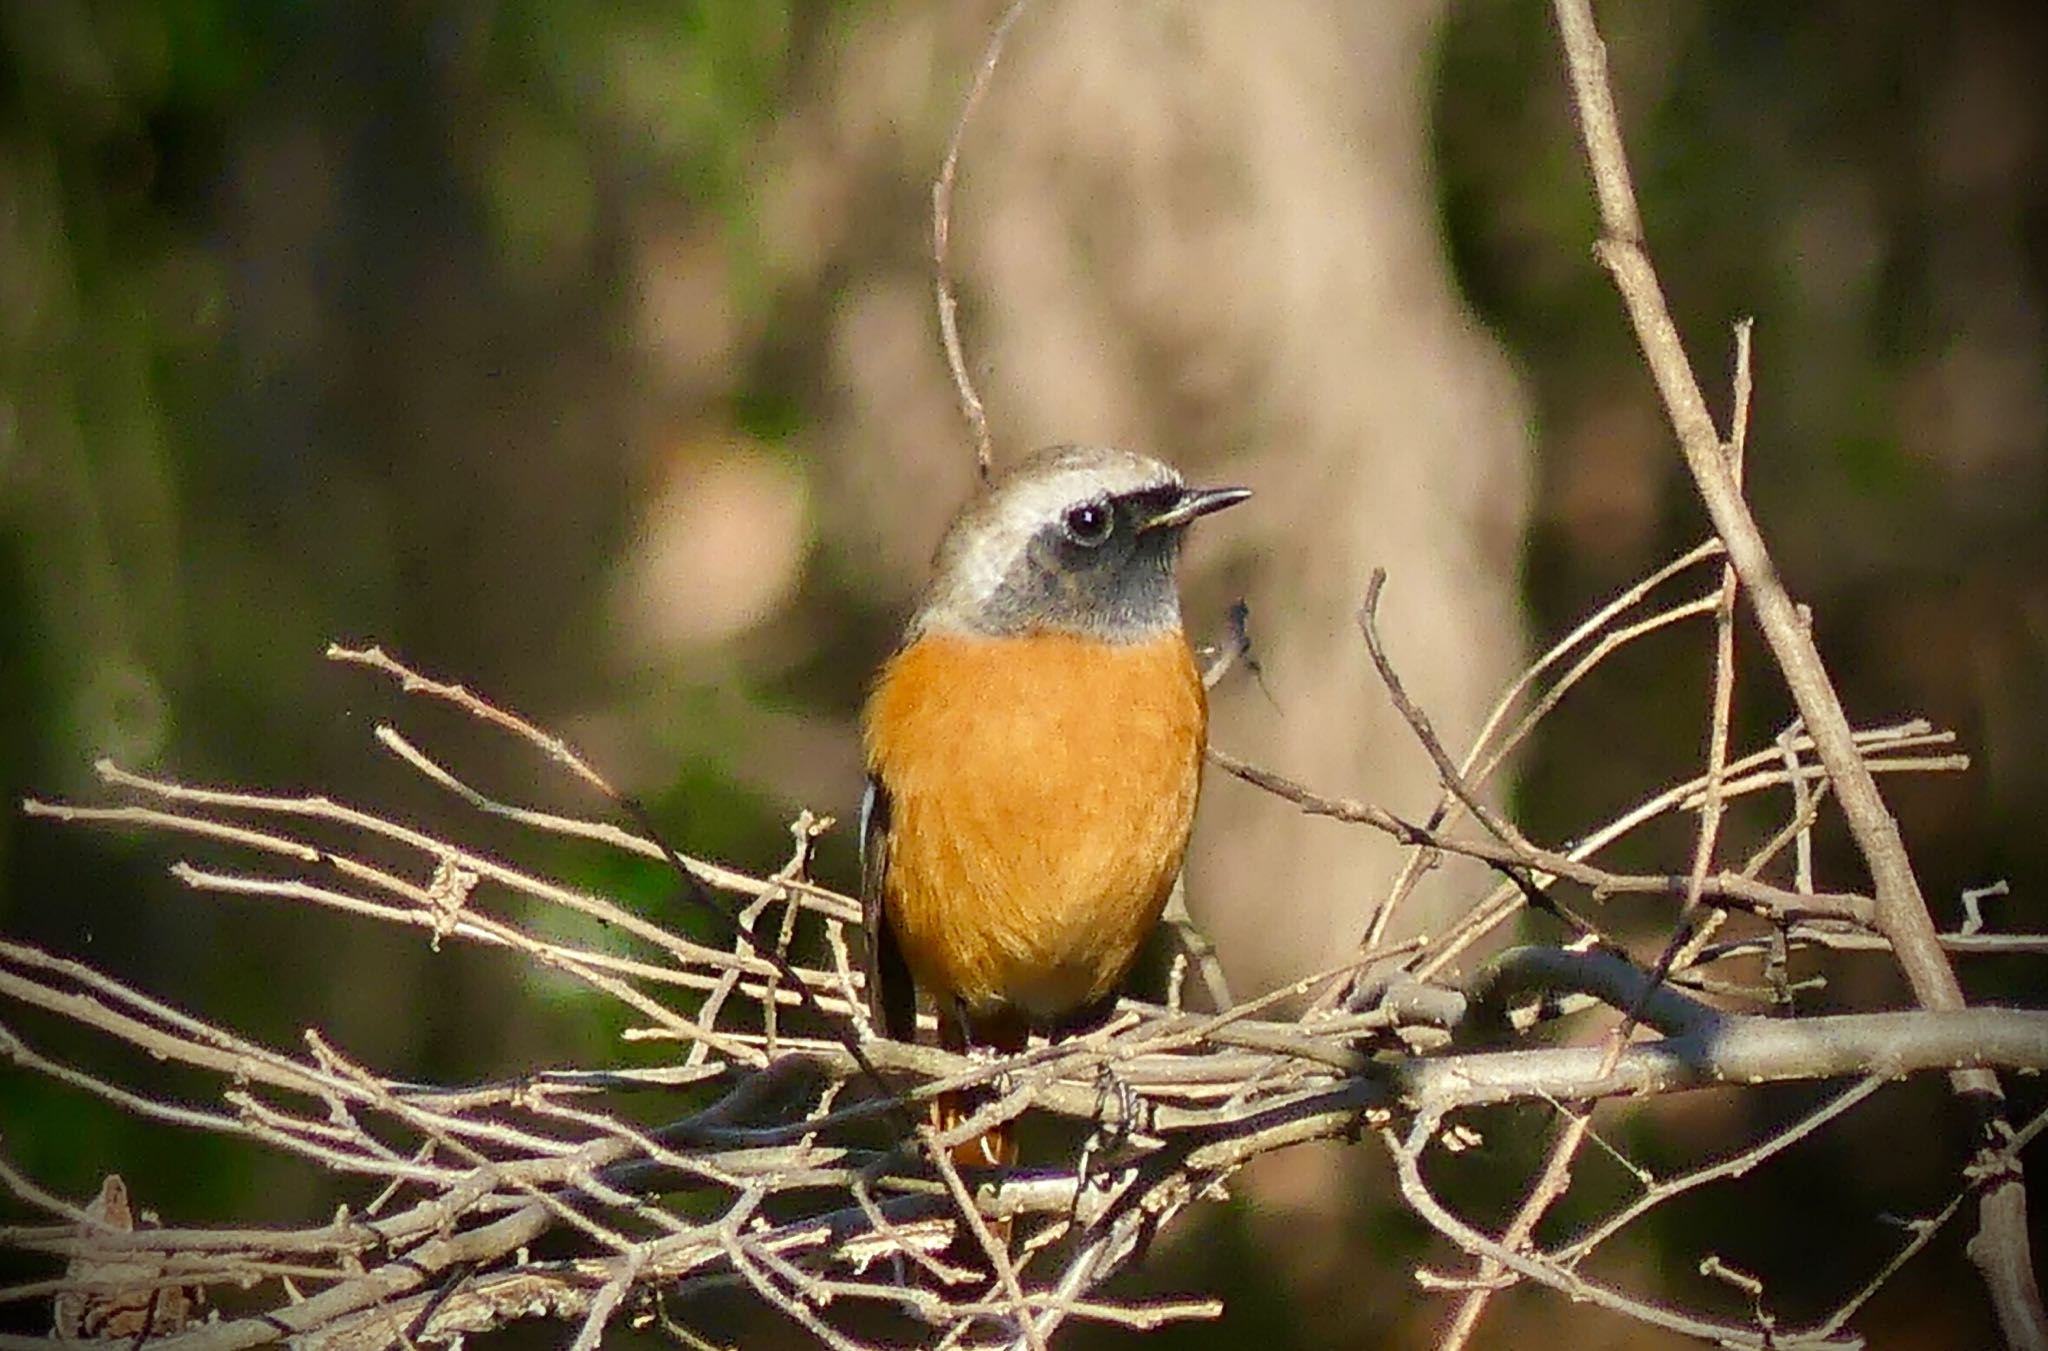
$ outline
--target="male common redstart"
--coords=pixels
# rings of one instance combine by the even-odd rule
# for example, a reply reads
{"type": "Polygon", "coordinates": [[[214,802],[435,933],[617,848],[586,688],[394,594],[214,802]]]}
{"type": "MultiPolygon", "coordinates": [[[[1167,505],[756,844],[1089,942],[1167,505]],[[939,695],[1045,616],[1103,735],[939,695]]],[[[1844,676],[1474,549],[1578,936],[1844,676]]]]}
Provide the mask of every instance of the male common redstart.
{"type": "MultiPolygon", "coordinates": [[[[1182,626],[1174,566],[1183,529],[1196,518],[1246,500],[1247,488],[1190,489],[1171,467],[1139,454],[1107,448],[1059,447],[1035,454],[983,489],[953,521],[938,550],[932,578],[896,652],[881,671],[864,711],[868,779],[861,829],[869,1004],[887,1036],[913,1040],[918,986],[934,999],[942,1045],[1020,1051],[1033,1027],[1056,1033],[1104,1012],[1159,917],[1182,864],[1201,781],[1208,716],[1204,689],[1182,626]]],[[[1007,1165],[1016,1158],[1010,1134],[1000,1127],[955,1152],[962,1162],[1007,1165]]],[[[965,1118],[961,1102],[941,1100],[934,1115],[942,1130],[965,1118]]]]}

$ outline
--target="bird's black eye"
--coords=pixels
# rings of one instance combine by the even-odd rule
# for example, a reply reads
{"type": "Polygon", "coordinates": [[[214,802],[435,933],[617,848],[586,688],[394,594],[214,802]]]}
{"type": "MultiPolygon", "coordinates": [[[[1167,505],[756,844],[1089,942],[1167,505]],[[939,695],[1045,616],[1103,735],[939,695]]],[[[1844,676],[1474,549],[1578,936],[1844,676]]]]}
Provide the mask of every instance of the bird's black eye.
{"type": "Polygon", "coordinates": [[[1081,545],[1092,547],[1101,545],[1110,537],[1114,524],[1114,513],[1107,503],[1091,502],[1069,508],[1063,519],[1063,529],[1068,538],[1081,545]]]}

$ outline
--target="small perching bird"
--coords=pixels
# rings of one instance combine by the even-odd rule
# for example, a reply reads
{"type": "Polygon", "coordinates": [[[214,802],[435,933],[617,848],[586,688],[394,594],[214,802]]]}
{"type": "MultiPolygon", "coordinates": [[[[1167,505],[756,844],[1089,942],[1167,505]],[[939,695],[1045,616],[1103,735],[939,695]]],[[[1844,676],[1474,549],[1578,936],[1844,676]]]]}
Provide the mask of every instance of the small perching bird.
{"type": "MultiPolygon", "coordinates": [[[[915,1038],[916,988],[932,997],[944,1046],[1019,1051],[1033,1028],[1059,1033],[1105,1011],[1159,917],[1183,862],[1201,781],[1207,718],[1206,695],[1183,628],[1174,568],[1183,529],[1195,519],[1247,499],[1247,488],[1190,489],[1170,466],[1140,454],[1108,448],[1060,447],[1034,454],[984,488],[953,521],[940,544],[928,589],[870,694],[863,721],[868,780],[861,827],[868,997],[881,1030],[900,1041],[915,1038]]],[[[998,1127],[956,1152],[963,1162],[1008,1165],[1016,1157],[1008,1130],[998,1127]]],[[[934,1118],[942,1130],[965,1118],[960,1100],[941,1099],[934,1118]]]]}

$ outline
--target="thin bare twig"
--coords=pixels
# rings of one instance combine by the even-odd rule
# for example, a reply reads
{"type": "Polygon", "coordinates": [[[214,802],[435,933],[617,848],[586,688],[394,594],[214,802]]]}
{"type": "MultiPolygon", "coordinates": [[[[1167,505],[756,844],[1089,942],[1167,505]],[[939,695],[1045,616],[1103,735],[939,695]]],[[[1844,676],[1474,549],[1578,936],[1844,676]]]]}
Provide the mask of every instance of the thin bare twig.
{"type": "Polygon", "coordinates": [[[970,376],[958,328],[957,307],[950,271],[950,245],[953,195],[961,148],[968,125],[994,75],[1008,33],[1030,1],[1013,0],[993,29],[951,132],[940,172],[932,188],[932,236],[935,296],[944,349],[955,388],[972,437],[977,469],[983,482],[992,475],[992,440],[985,408],[970,376]]]}
{"type": "MultiPolygon", "coordinates": [[[[1881,926],[1918,1001],[1932,1010],[1963,1008],[1964,995],[1942,947],[1897,824],[1854,744],[1852,729],[1811,632],[1780,579],[1713,426],[1647,252],[1607,72],[1606,54],[1588,0],[1555,0],[1555,10],[1600,212],[1602,236],[1595,250],[1615,282],[1697,488],[1830,778],[1841,810],[1873,879],[1881,926]]],[[[2007,1342],[2036,1351],[2048,1347],[2048,1318],[2034,1274],[2022,1181],[2016,1159],[2005,1165],[2005,1181],[1985,1193],[1971,1255],[1986,1280],[2007,1342]]],[[[1984,1156],[1995,1157],[2003,1124],[2002,1091],[1994,1074],[1964,1070],[1952,1076],[1957,1093],[1986,1114],[1984,1156]]]]}
{"type": "MultiPolygon", "coordinates": [[[[1706,788],[1694,865],[1687,882],[1684,913],[1688,916],[1697,911],[1720,820],[1733,675],[1732,628],[1734,581],[1732,570],[1724,568],[1721,608],[1717,612],[1717,664],[1706,788]]],[[[1565,1111],[1565,1127],[1553,1141],[1543,1167],[1500,1240],[1505,1247],[1516,1250],[1528,1244],[1538,1224],[1569,1188],[1572,1162],[1591,1130],[1592,1107],[1581,1114],[1565,1111]]],[[[1645,1016],[1653,999],[1659,995],[1685,937],[1687,924],[1683,919],[1663,957],[1642,984],[1641,992],[1627,1002],[1622,1023],[1607,1036],[1602,1072],[1610,1073],[1638,1018],[1645,1016]]],[[[1481,1258],[1479,1274],[1459,1306],[1441,1343],[1442,1351],[1458,1351],[1467,1344],[1496,1289],[1503,1288],[1504,1268],[1492,1258],[1481,1258]]]]}
{"type": "MultiPolygon", "coordinates": [[[[167,1006],[81,965],[0,941],[0,998],[106,1042],[171,1063],[204,1087],[173,1102],[105,1065],[126,1063],[0,1029],[0,1061],[145,1117],[277,1150],[330,1173],[355,1209],[291,1228],[116,1230],[0,1161],[0,1185],[37,1219],[0,1229],[0,1239],[51,1267],[0,1292],[0,1302],[122,1295],[165,1351],[276,1344],[345,1351],[449,1340],[542,1313],[580,1350],[654,1295],[654,1315],[694,1346],[660,1300],[738,1289],[840,1351],[870,1351],[884,1336],[849,1307],[905,1319],[949,1347],[1000,1333],[1035,1351],[1073,1319],[1140,1328],[1218,1312],[1215,1300],[1112,1300],[1102,1285],[1235,1169],[1274,1149],[1383,1132],[1415,1213],[1477,1260],[1477,1276],[1426,1279],[1466,1293],[1453,1341],[1475,1326],[1491,1289],[1528,1280],[1646,1323],[1743,1345],[1843,1344],[1851,1315],[1969,1201],[1981,1204],[1980,1259],[1995,1284],[2018,1285],[2004,1241],[2019,1151],[2048,1117],[1988,1144],[1942,1213],[1919,1223],[1862,1288],[1818,1325],[1784,1330],[1767,1321],[1761,1274],[1711,1268],[1750,1293],[1750,1323],[1704,1316],[1587,1276],[1588,1258],[1678,1195],[1743,1175],[1854,1111],[1892,1078],[1956,1068],[2048,1070],[2048,1013],[1963,1008],[1797,1018],[1753,1015],[1754,1000],[1791,1012],[1788,953],[1901,942],[1895,878],[1867,896],[1817,886],[1807,841],[1820,808],[1842,792],[1841,746],[1796,727],[1761,750],[1732,750],[1733,602],[1758,598],[1755,562],[1723,533],[1616,596],[1511,684],[1462,758],[1444,748],[1380,645],[1370,591],[1360,625],[1390,693],[1439,769],[1437,804],[1419,824],[1357,799],[1331,798],[1216,751],[1217,764],[1311,812],[1384,830],[1412,851],[1355,953],[1289,987],[1200,1016],[1127,999],[1104,1026],[991,1062],[875,1037],[843,933],[859,906],[807,879],[812,820],[799,818],[790,860],[764,876],[681,856],[645,830],[537,811],[488,797],[389,726],[376,739],[428,783],[519,829],[673,867],[684,884],[740,897],[738,927],[708,943],[673,934],[605,897],[355,806],[105,774],[122,806],[32,805],[35,816],[141,826],[242,860],[176,869],[188,885],[258,903],[310,906],[495,949],[568,977],[636,1023],[623,1036],[689,1046],[655,1068],[606,1063],[449,1087],[400,1083],[356,1062],[317,1031],[281,1051],[167,1006]],[[1703,770],[1555,848],[1536,844],[1485,799],[1501,767],[1546,715],[1627,643],[1709,615],[1715,622],[1714,698],[1703,770]],[[1656,895],[1729,922],[1674,946],[1666,987],[1619,947],[1510,949],[1458,984],[1451,966],[1544,886],[1656,895]],[[1719,1145],[1660,1179],[1592,1127],[1652,1095],[1847,1078],[1854,1085],[1765,1139],[1719,1145]],[[1458,1113],[1508,1103],[1546,1104],[1567,1119],[1505,1231],[1495,1236],[1430,1191],[1429,1143],[1477,1141],[1458,1113]],[[972,1189],[942,1152],[949,1141],[1027,1112],[1060,1119],[1092,1146],[972,1189]],[[1381,936],[1428,860],[1450,851],[1515,876],[1444,931],[1388,947],[1381,936]],[[1620,1159],[1640,1188],[1551,1252],[1531,1245],[1586,1143],[1620,1159]],[[1690,857],[1639,873],[1599,866],[1599,853],[1649,822],[1697,811],[1690,857]],[[1730,803],[1777,804],[1791,797],[1781,826],[1740,864],[1714,863],[1730,803]],[[989,1104],[950,1133],[901,1131],[903,1105],[969,1085],[993,1087],[989,1104]],[[154,1311],[170,1294],[234,1287],[234,1314],[172,1333],[154,1311]],[[1531,1026],[1608,1027],[1618,1012],[1662,1038],[1544,1047],[1524,1039],[1531,1026]],[[505,903],[529,898],[605,928],[604,942],[560,940],[505,903]],[[1720,561],[1719,588],[1673,599],[1659,588],[1699,588],[1695,567],[1720,561]],[[964,1272],[946,1256],[965,1237],[988,1269],[964,1272]]],[[[934,194],[933,259],[948,360],[986,477],[992,440],[957,330],[947,239],[962,140],[1023,0],[1006,8],[958,117],[934,194]]],[[[335,648],[333,658],[380,672],[526,741],[614,803],[628,803],[561,739],[457,685],[423,678],[377,649],[335,648]]],[[[1912,723],[1845,734],[1863,777],[1959,769],[1948,734],[1912,723]]],[[[1731,448],[1713,448],[1738,506],[1751,379],[1747,330],[1739,332],[1731,448]]],[[[1643,260],[1632,196],[1601,181],[1616,278],[1643,260]]],[[[1597,163],[1621,149],[1603,79],[1583,100],[1597,163]]],[[[2040,951],[2048,935],[1936,934],[1954,951],[2040,951]]]]}

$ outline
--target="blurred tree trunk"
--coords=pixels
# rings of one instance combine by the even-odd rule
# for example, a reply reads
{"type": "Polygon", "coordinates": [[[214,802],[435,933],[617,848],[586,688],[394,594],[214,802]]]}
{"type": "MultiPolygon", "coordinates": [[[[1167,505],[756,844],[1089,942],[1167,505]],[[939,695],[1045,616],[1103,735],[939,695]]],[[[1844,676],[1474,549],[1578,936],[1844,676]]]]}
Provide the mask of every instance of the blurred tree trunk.
{"type": "MultiPolygon", "coordinates": [[[[1217,693],[1211,731],[1217,743],[1321,787],[1419,813],[1435,797],[1435,778],[1374,678],[1353,617],[1372,566],[1390,570],[1384,631],[1405,680],[1454,749],[1468,739],[1524,654],[1515,583],[1529,489],[1524,407],[1507,363],[1455,294],[1439,232],[1428,141],[1428,64],[1439,4],[1083,4],[1046,1],[1025,12],[964,144],[953,237],[965,344],[1003,459],[1052,441],[1105,441],[1161,454],[1198,479],[1249,483],[1256,501],[1197,537],[1189,562],[1190,633],[1220,637],[1229,601],[1245,597],[1270,698],[1240,673],[1217,693]]],[[[950,127],[1000,7],[867,6],[819,43],[816,102],[790,115],[776,162],[763,166],[763,236],[778,286],[814,294],[830,400],[813,432],[841,549],[882,562],[905,596],[921,576],[942,523],[973,485],[972,454],[936,338],[925,205],[950,127]]],[[[1213,778],[1187,875],[1193,912],[1218,944],[1239,997],[1340,962],[1353,951],[1400,855],[1371,833],[1306,818],[1227,779],[1213,778]]],[[[1341,1234],[1349,1196],[1336,1154],[1295,1151],[1257,1169],[1259,1223],[1285,1229],[1298,1292],[1325,1313],[1307,1320],[1334,1338],[1375,1318],[1341,1234]]],[[[1428,878],[1398,929],[1428,928],[1472,899],[1479,878],[1449,868],[1428,878]]]]}

